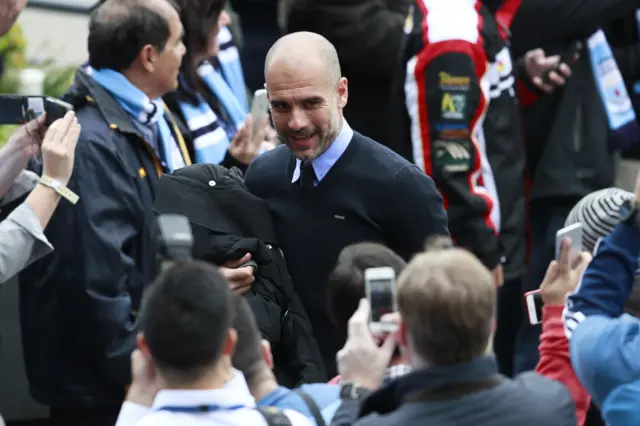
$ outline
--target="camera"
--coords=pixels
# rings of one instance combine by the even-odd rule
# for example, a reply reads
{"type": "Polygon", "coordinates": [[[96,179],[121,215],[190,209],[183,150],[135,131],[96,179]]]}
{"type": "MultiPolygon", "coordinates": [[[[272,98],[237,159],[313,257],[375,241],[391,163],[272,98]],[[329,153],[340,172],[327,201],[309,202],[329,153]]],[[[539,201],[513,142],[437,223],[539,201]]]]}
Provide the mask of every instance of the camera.
{"type": "Polygon", "coordinates": [[[173,214],[164,214],[158,216],[159,234],[157,244],[158,249],[157,253],[158,271],[164,271],[176,261],[185,261],[192,260],[193,237],[190,224],[186,216],[173,214]]]}

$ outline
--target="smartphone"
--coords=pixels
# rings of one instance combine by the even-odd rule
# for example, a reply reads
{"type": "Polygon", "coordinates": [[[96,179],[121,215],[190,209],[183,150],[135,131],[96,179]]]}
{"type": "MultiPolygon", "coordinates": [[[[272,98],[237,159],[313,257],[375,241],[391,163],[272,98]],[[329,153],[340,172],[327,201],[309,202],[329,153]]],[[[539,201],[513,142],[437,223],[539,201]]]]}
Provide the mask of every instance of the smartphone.
{"type": "Polygon", "coordinates": [[[539,290],[536,290],[525,293],[525,303],[527,310],[529,322],[530,324],[534,325],[538,324],[542,322],[542,315],[543,301],[539,290]]]}
{"type": "Polygon", "coordinates": [[[371,307],[370,328],[373,333],[387,332],[391,332],[395,331],[395,325],[379,322],[382,316],[396,311],[396,280],[395,271],[390,267],[379,267],[377,268],[369,268],[365,270],[365,293],[371,307]]]}
{"type": "Polygon", "coordinates": [[[555,252],[556,259],[560,258],[559,257],[561,244],[562,240],[566,238],[570,238],[571,242],[570,261],[571,262],[579,255],[582,250],[583,240],[583,227],[581,223],[575,223],[577,224],[570,225],[557,231],[556,235],[555,252]]]}
{"type": "Polygon", "coordinates": [[[259,89],[255,91],[251,107],[251,114],[253,118],[253,129],[254,133],[256,132],[268,113],[268,104],[267,89],[259,89]]]}
{"type": "MultiPolygon", "coordinates": [[[[582,41],[576,41],[571,43],[567,49],[560,55],[560,59],[558,63],[558,66],[563,63],[570,66],[576,62],[577,58],[583,47],[582,41]]],[[[557,67],[548,70],[542,75],[542,79],[544,83],[550,84],[549,75],[551,72],[557,70],[557,67]]]]}
{"type": "Polygon", "coordinates": [[[34,117],[38,117],[44,113],[46,113],[45,125],[49,125],[58,119],[63,117],[68,111],[73,110],[73,106],[65,102],[51,97],[14,95],[2,94],[0,97],[0,125],[19,125],[29,121],[34,117]]]}

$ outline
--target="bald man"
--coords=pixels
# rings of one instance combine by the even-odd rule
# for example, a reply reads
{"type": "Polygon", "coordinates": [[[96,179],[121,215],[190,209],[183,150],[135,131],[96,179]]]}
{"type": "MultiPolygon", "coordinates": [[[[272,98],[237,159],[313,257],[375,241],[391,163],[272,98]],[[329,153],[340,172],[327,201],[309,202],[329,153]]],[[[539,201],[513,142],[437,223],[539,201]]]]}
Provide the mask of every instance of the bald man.
{"type": "Polygon", "coordinates": [[[245,181],[251,192],[267,201],[275,219],[278,239],[297,290],[313,324],[315,334],[322,351],[328,374],[336,374],[335,355],[343,344],[328,316],[326,289],[327,278],[342,248],[354,243],[375,242],[385,244],[406,259],[422,250],[426,238],[432,235],[448,235],[447,219],[442,200],[432,180],[417,167],[385,147],[353,130],[343,116],[343,110],[348,100],[348,80],[342,75],[336,50],[325,38],[313,33],[301,32],[287,35],[278,40],[268,53],[265,65],[265,80],[273,123],[283,145],[257,158],[248,169],[245,181]]]}

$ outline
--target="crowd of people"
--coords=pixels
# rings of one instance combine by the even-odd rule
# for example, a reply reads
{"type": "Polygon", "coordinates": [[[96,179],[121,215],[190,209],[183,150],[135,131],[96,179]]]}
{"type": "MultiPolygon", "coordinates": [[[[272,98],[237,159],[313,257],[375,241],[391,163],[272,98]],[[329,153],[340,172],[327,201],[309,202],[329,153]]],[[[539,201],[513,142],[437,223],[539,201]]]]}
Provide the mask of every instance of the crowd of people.
{"type": "MultiPolygon", "coordinates": [[[[635,376],[640,294],[634,288],[640,250],[640,182],[635,158],[640,135],[634,107],[640,105],[637,0],[356,0],[99,0],[89,18],[88,56],[63,99],[73,109],[48,127],[43,115],[21,126],[0,151],[0,283],[17,275],[25,364],[31,395],[50,409],[45,425],[173,425],[177,424],[367,426],[426,422],[451,425],[636,425],[640,420],[640,384],[635,376]],[[385,267],[395,274],[393,311],[382,316],[385,332],[372,328],[372,301],[367,290],[367,270],[385,267]],[[158,217],[185,217],[191,228],[188,259],[166,257],[158,217]],[[530,324],[523,297],[537,289],[543,303],[541,324],[530,324]],[[569,238],[556,242],[556,231],[573,223],[582,226],[582,250],[576,253],[569,238]],[[251,106],[261,89],[267,90],[268,115],[251,106]]],[[[10,28],[26,1],[12,0],[0,7],[0,31],[10,28]]]]}

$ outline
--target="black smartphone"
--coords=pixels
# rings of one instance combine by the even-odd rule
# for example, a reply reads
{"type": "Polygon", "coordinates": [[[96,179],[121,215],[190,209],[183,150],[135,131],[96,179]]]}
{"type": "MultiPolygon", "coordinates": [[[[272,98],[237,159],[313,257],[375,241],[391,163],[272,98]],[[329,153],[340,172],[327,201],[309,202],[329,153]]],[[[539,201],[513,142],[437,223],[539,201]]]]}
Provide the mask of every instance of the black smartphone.
{"type": "Polygon", "coordinates": [[[45,125],[47,126],[61,118],[69,111],[73,110],[73,106],[63,101],[54,98],[42,96],[32,96],[12,95],[2,94],[0,97],[0,125],[18,125],[23,124],[40,115],[46,113],[45,125]]]}
{"type": "Polygon", "coordinates": [[[582,49],[583,45],[581,41],[576,41],[571,43],[567,49],[560,55],[560,59],[557,66],[547,71],[542,75],[542,79],[544,83],[549,84],[554,84],[549,80],[549,76],[552,71],[556,71],[560,65],[564,63],[570,66],[578,59],[578,56],[582,49]]]}

